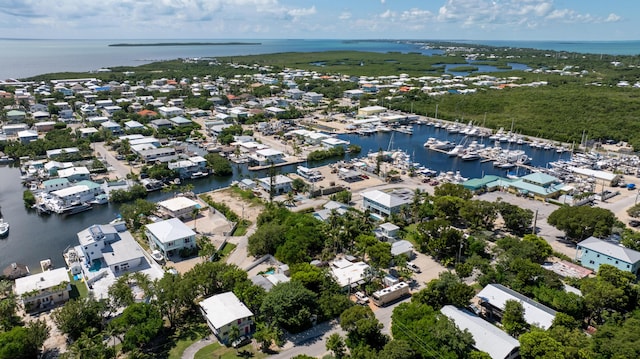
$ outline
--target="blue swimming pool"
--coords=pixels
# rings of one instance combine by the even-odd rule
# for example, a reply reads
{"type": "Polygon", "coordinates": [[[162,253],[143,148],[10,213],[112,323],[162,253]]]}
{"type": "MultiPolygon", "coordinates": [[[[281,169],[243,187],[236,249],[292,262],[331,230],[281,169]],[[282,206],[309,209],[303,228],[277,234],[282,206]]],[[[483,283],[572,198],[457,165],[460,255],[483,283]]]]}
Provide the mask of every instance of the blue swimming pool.
{"type": "Polygon", "coordinates": [[[99,259],[97,259],[93,261],[91,267],[89,268],[89,272],[96,272],[101,269],[102,265],[102,261],[99,259]]]}

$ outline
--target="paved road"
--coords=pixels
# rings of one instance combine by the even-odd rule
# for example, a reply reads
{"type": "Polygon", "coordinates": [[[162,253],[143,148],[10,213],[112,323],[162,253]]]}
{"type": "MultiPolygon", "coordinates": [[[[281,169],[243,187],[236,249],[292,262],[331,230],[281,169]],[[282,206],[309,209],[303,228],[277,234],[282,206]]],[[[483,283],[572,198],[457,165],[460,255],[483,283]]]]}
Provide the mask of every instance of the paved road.
{"type": "Polygon", "coordinates": [[[116,159],[112,153],[108,151],[106,147],[104,142],[97,142],[92,145],[95,151],[100,157],[105,158],[108,164],[116,173],[119,178],[125,178],[131,171],[131,167],[116,159]]]}
{"type": "Polygon", "coordinates": [[[183,353],[181,358],[184,359],[192,359],[194,358],[196,353],[201,349],[207,346],[216,342],[215,338],[212,334],[208,337],[200,340],[187,347],[183,353]]]}

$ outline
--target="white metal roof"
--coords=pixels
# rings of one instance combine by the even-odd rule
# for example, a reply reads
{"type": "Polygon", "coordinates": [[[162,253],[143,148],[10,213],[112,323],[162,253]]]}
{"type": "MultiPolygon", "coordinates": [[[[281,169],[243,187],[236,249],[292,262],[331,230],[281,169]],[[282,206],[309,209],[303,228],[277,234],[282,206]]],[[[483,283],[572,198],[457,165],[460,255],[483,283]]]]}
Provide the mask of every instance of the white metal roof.
{"type": "Polygon", "coordinates": [[[500,284],[489,284],[478,293],[477,297],[487,301],[494,307],[504,310],[507,300],[515,300],[521,303],[524,309],[524,320],[530,325],[535,325],[546,330],[551,326],[556,315],[556,311],[500,284]]]}
{"type": "Polygon", "coordinates": [[[17,278],[15,281],[15,291],[18,296],[34,290],[40,290],[49,288],[59,284],[65,281],[69,282],[69,277],[66,268],[60,268],[51,270],[21,278],[17,278]]]}
{"type": "Polygon", "coordinates": [[[236,320],[253,316],[253,313],[237,298],[233,292],[225,292],[205,299],[199,303],[200,306],[204,311],[209,322],[217,329],[221,328],[228,324],[236,321],[236,320]]]}
{"type": "Polygon", "coordinates": [[[172,241],[189,237],[195,236],[195,232],[180,220],[176,218],[172,218],[170,219],[146,225],[147,230],[163,243],[167,243],[172,241]]]}
{"type": "Polygon", "coordinates": [[[363,198],[365,198],[372,202],[374,202],[384,206],[388,208],[392,208],[406,204],[411,202],[407,199],[406,199],[387,193],[383,192],[379,190],[374,190],[372,191],[364,192],[361,194],[363,198]]]}
{"type": "Polygon", "coordinates": [[[519,342],[514,338],[490,323],[468,311],[459,309],[451,305],[446,305],[440,311],[446,316],[452,320],[460,330],[468,330],[475,342],[475,348],[481,351],[488,353],[492,359],[503,359],[509,355],[514,349],[519,348],[519,342]]]}
{"type": "Polygon", "coordinates": [[[172,212],[180,211],[186,208],[192,208],[190,207],[196,208],[198,204],[197,202],[186,197],[182,196],[178,196],[164,201],[158,202],[158,206],[163,207],[172,212]]]}

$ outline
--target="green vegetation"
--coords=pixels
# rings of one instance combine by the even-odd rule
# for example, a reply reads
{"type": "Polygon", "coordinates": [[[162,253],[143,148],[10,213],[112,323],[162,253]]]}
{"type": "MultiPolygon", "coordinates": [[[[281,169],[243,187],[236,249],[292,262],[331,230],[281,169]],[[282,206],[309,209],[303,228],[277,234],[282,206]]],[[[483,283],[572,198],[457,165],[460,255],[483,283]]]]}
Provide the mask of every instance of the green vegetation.
{"type": "Polygon", "coordinates": [[[34,205],[35,205],[36,201],[34,194],[29,190],[25,190],[23,193],[23,199],[25,206],[25,207],[30,208],[34,205]]]}
{"type": "Polygon", "coordinates": [[[237,223],[236,227],[231,235],[234,236],[244,236],[247,232],[248,229],[251,224],[251,221],[245,220],[241,220],[237,223]]]}
{"type": "Polygon", "coordinates": [[[331,158],[339,157],[343,157],[345,153],[344,147],[335,147],[327,150],[316,150],[311,152],[307,157],[307,161],[320,161],[331,158]]]}
{"type": "Polygon", "coordinates": [[[128,189],[119,190],[115,190],[111,191],[109,196],[109,200],[114,203],[121,203],[133,201],[137,199],[147,198],[148,193],[143,185],[139,184],[135,184],[128,189]]]}
{"type": "Polygon", "coordinates": [[[207,161],[208,167],[213,170],[214,175],[219,176],[229,176],[233,174],[233,170],[230,161],[226,158],[216,153],[208,153],[204,157],[207,161]]]}
{"type": "Polygon", "coordinates": [[[595,236],[599,238],[606,238],[610,233],[617,221],[616,216],[609,210],[597,207],[582,206],[576,207],[566,206],[562,206],[549,215],[548,219],[548,223],[565,232],[568,239],[578,242],[591,236],[595,236]]]}
{"type": "Polygon", "coordinates": [[[213,200],[211,196],[206,194],[199,197],[211,207],[216,210],[222,213],[229,221],[233,222],[237,222],[241,218],[237,214],[230,209],[229,206],[224,203],[220,203],[213,200]]]}

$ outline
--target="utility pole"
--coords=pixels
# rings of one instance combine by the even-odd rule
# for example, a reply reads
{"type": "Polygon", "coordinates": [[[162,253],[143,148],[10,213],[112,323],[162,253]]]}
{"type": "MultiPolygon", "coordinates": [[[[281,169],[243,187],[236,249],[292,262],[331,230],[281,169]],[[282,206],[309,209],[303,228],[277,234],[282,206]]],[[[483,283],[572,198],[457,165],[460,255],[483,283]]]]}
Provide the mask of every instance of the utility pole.
{"type": "Polygon", "coordinates": [[[532,233],[533,234],[535,235],[536,233],[537,221],[538,214],[538,210],[536,210],[535,213],[534,220],[533,224],[532,233]]]}

